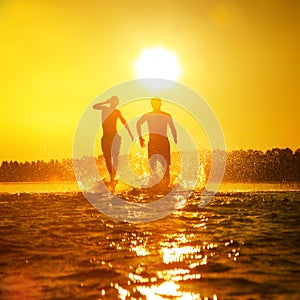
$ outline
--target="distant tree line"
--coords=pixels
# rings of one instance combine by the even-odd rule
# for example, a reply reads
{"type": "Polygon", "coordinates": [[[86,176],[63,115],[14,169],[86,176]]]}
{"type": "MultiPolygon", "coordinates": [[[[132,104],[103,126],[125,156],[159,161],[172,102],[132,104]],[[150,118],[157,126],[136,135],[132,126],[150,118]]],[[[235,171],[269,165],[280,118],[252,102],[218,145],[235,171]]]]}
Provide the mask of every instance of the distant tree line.
{"type": "MultiPolygon", "coordinates": [[[[283,149],[275,148],[265,152],[254,150],[240,150],[227,153],[227,162],[224,177],[224,181],[231,182],[300,182],[300,148],[294,152],[288,148],[283,149]]],[[[52,160],[48,162],[41,161],[20,163],[16,161],[3,161],[0,167],[0,182],[21,182],[44,181],[76,181],[73,169],[73,163],[72,159],[65,159],[60,162],[57,160],[52,160]]],[[[102,170],[101,173],[105,168],[103,158],[99,156],[97,163],[98,168],[102,170]]],[[[206,161],[206,169],[209,173],[210,163],[206,161]]],[[[220,151],[220,157],[226,154],[220,151]]]]}
{"type": "Polygon", "coordinates": [[[243,151],[245,150],[234,151],[227,153],[227,162],[224,177],[224,181],[233,182],[300,182],[300,149],[298,149],[294,152],[288,148],[283,149],[273,148],[272,150],[268,150],[265,152],[255,150],[251,150],[243,151]]]}
{"type": "Polygon", "coordinates": [[[35,162],[20,162],[14,161],[6,162],[8,161],[3,161],[0,168],[0,182],[23,182],[46,181],[74,181],[75,179],[71,159],[67,159],[60,162],[57,160],[51,160],[48,162],[41,161],[39,160],[35,162]]]}

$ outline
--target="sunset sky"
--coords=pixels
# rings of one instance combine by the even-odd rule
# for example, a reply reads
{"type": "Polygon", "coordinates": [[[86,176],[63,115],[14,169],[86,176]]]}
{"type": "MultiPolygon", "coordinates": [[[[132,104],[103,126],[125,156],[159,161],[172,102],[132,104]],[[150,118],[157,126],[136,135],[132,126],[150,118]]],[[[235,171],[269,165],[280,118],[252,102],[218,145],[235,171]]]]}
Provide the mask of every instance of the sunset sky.
{"type": "Polygon", "coordinates": [[[216,114],[223,128],[228,150],[251,148],[265,150],[275,147],[296,149],[300,147],[300,1],[279,0],[239,1],[188,0],[184,1],[171,0],[163,1],[63,1],[51,0],[38,1],[10,0],[0,2],[1,45],[0,50],[1,101],[0,120],[1,139],[0,160],[14,160],[23,161],[72,158],[72,142],[76,126],[83,111],[89,103],[105,90],[121,82],[135,78],[134,63],[144,49],[160,46],[176,54],[182,69],[182,74],[178,81],[192,88],[205,98],[216,114]]]}

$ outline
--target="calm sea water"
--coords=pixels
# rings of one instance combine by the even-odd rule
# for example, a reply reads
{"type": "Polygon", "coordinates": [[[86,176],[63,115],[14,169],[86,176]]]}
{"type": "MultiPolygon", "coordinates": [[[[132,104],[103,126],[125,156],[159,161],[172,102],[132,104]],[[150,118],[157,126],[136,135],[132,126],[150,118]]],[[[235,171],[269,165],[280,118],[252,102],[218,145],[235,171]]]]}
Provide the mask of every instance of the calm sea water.
{"type": "Polygon", "coordinates": [[[204,208],[198,208],[199,194],[195,193],[189,200],[185,207],[158,221],[139,225],[118,222],[106,217],[94,208],[90,204],[74,185],[59,185],[55,188],[44,185],[25,185],[1,184],[0,189],[0,299],[187,299],[300,299],[300,192],[295,186],[282,190],[282,186],[233,186],[225,188],[204,208]]]}

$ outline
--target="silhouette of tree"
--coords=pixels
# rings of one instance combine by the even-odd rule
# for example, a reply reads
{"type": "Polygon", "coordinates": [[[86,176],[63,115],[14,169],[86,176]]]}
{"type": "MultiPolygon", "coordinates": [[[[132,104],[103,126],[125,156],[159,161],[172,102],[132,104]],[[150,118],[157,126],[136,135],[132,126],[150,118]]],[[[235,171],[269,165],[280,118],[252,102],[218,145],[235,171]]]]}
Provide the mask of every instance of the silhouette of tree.
{"type": "MultiPolygon", "coordinates": [[[[224,177],[224,181],[233,182],[300,182],[300,148],[294,152],[288,148],[282,149],[274,148],[265,152],[254,150],[237,150],[227,153],[227,162],[224,177]]],[[[19,163],[16,161],[2,161],[0,168],[0,182],[51,181],[76,181],[73,169],[73,163],[79,164],[82,169],[82,174],[88,177],[90,175],[88,168],[93,157],[85,157],[80,160],[65,159],[61,162],[53,159],[48,162],[40,161],[19,163]]],[[[200,154],[202,163],[205,161],[205,172],[207,176],[210,172],[211,164],[211,155],[205,151],[200,154]]],[[[105,168],[103,157],[102,155],[95,160],[100,174],[104,173],[105,168]]],[[[225,152],[221,151],[215,151],[214,153],[216,160],[224,158],[225,152]]]]}
{"type": "Polygon", "coordinates": [[[224,180],[228,181],[249,182],[300,182],[300,149],[296,150],[294,154],[290,148],[281,149],[277,148],[272,148],[274,149],[268,150],[264,154],[262,151],[252,150],[244,151],[246,150],[231,151],[227,156],[227,162],[224,180]]]}
{"type": "Polygon", "coordinates": [[[69,181],[74,181],[75,177],[73,171],[72,159],[67,159],[69,160],[64,160],[62,164],[57,160],[52,160],[48,163],[39,160],[35,162],[34,161],[30,163],[26,161],[25,163],[19,163],[15,161],[3,161],[0,167],[0,182],[18,182],[22,181],[26,182],[33,181],[51,181],[55,180],[60,181],[60,180],[69,181]]]}
{"type": "Polygon", "coordinates": [[[300,182],[300,149],[297,149],[294,154],[294,158],[293,162],[294,168],[294,178],[296,182],[300,182]]]}

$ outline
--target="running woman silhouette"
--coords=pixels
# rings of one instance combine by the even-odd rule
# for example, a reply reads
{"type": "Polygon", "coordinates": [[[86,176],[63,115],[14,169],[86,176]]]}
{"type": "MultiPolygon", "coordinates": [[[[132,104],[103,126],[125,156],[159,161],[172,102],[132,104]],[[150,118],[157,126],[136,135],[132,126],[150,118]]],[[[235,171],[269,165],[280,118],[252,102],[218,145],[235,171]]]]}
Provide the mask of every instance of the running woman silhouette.
{"type": "Polygon", "coordinates": [[[103,153],[105,159],[106,167],[109,173],[110,177],[110,185],[114,188],[117,183],[116,176],[116,170],[118,166],[118,158],[120,150],[121,142],[121,138],[118,134],[117,129],[117,124],[118,118],[127,130],[130,137],[133,142],[133,135],[125,119],[117,108],[120,99],[116,96],[112,96],[112,97],[103,102],[95,104],[93,107],[94,109],[102,111],[102,121],[103,135],[101,139],[101,145],[103,153]]]}

